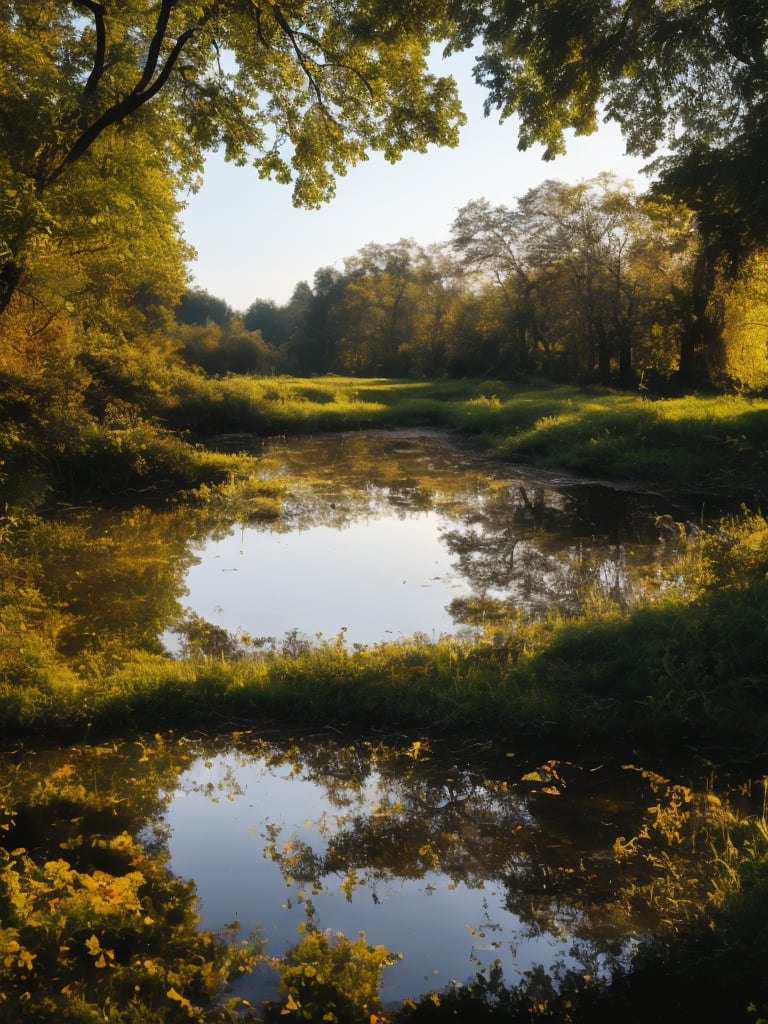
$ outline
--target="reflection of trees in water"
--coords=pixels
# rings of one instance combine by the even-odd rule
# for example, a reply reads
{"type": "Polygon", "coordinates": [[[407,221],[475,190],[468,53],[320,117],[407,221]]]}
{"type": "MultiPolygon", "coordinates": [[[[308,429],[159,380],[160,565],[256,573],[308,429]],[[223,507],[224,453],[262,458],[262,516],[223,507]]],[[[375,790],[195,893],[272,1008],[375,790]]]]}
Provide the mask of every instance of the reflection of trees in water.
{"type": "MultiPolygon", "coordinates": [[[[41,863],[49,858],[102,857],[101,837],[125,832],[140,836],[160,864],[166,857],[162,816],[179,786],[218,802],[244,793],[240,770],[257,764],[267,778],[274,772],[319,786],[325,794],[314,824],[318,837],[313,843],[266,822],[267,852],[288,879],[308,888],[351,891],[365,885],[375,900],[381,883],[396,878],[416,879],[478,889],[490,883],[502,891],[505,907],[519,918],[528,936],[552,934],[583,943],[582,959],[615,952],[627,936],[657,926],[659,914],[674,925],[674,914],[690,913],[712,885],[711,848],[718,835],[725,841],[729,825],[725,803],[645,770],[550,761],[531,770],[520,758],[491,759],[431,751],[424,740],[401,744],[339,743],[323,737],[286,741],[239,734],[221,739],[131,742],[7,756],[2,766],[13,781],[14,825],[0,842],[12,849],[22,845],[41,863]]],[[[490,913],[483,927],[494,942],[512,943],[516,937],[503,934],[490,913]]]]}
{"type": "Polygon", "coordinates": [[[456,623],[477,624],[509,616],[519,610],[540,615],[551,607],[569,615],[611,605],[625,607],[633,603],[654,558],[662,554],[653,522],[661,507],[653,498],[599,485],[563,481],[558,487],[545,483],[540,475],[520,470],[429,433],[375,432],[277,442],[268,449],[273,471],[289,480],[284,519],[277,529],[301,529],[319,525],[341,528],[353,521],[379,515],[406,516],[429,510],[439,514],[448,524],[440,536],[455,560],[455,569],[471,588],[472,594],[454,599],[449,609],[456,623]]]}
{"type": "Polygon", "coordinates": [[[396,514],[404,516],[426,511],[449,512],[452,508],[472,504],[484,489],[490,465],[476,453],[426,433],[409,436],[387,431],[329,437],[293,439],[289,442],[276,442],[270,449],[271,470],[289,481],[283,520],[277,529],[304,529],[317,524],[339,528],[349,523],[374,515],[396,514]]]}
{"type": "MultiPolygon", "coordinates": [[[[541,487],[529,492],[524,486],[488,489],[475,506],[459,516],[461,526],[442,533],[443,541],[454,556],[456,569],[472,588],[472,596],[454,599],[450,610],[457,621],[475,624],[504,617],[520,609],[539,615],[552,608],[568,614],[591,610],[607,602],[623,608],[632,603],[656,551],[648,550],[648,529],[639,534],[630,514],[636,509],[626,495],[618,504],[624,520],[618,521],[613,514],[598,521],[594,507],[595,488],[565,496],[541,487]],[[633,540],[643,545],[639,552],[631,546],[633,540]]],[[[638,513],[643,524],[649,519],[647,513],[638,513]]]]}
{"type": "Polygon", "coordinates": [[[191,550],[194,542],[211,530],[210,520],[199,510],[181,509],[171,514],[140,508],[129,511],[72,513],[69,518],[40,524],[17,553],[27,573],[36,580],[48,619],[55,621],[57,651],[76,663],[113,664],[124,659],[127,652],[138,650],[162,653],[161,634],[180,616],[185,574],[197,558],[191,550]]]}
{"type": "MultiPolygon", "coordinates": [[[[345,892],[364,884],[375,898],[378,884],[393,878],[426,879],[442,873],[450,887],[480,888],[492,881],[503,890],[506,908],[517,916],[530,936],[549,934],[583,939],[607,953],[630,934],[659,926],[659,910],[653,895],[686,878],[686,905],[693,906],[704,896],[708,868],[702,864],[704,846],[673,841],[658,832],[659,805],[648,807],[659,794],[626,771],[549,762],[544,770],[509,776],[492,767],[428,757],[424,749],[365,746],[362,758],[354,757],[347,746],[337,758],[337,747],[321,744],[301,747],[301,776],[324,788],[330,805],[317,824],[321,839],[315,843],[275,830],[268,853],[287,879],[316,890],[335,889],[341,876],[345,892]],[[630,836],[640,836],[646,846],[641,856],[623,858],[616,852],[630,836]],[[344,778],[344,765],[354,765],[353,778],[344,778]]],[[[702,809],[689,804],[692,819],[702,809]]],[[[674,825],[680,835],[681,818],[674,825]]]]}
{"type": "Polygon", "coordinates": [[[105,1007],[117,1019],[146,1020],[167,1019],[169,992],[183,991],[195,1003],[210,1004],[230,976],[255,966],[254,949],[234,943],[234,926],[214,936],[200,933],[195,884],[178,878],[169,868],[163,817],[178,779],[194,755],[184,742],[153,740],[55,749],[38,754],[24,749],[6,753],[0,760],[3,777],[9,784],[0,788],[0,897],[6,953],[0,966],[0,987],[3,993],[2,1020],[72,1020],[73,1005],[80,1020],[100,1020],[105,1007]]]}
{"type": "Polygon", "coordinates": [[[262,452],[263,475],[287,487],[284,515],[267,523],[251,523],[245,503],[229,500],[207,509],[73,512],[32,532],[13,554],[19,575],[38,589],[44,607],[41,611],[59,654],[77,664],[112,665],[134,650],[162,652],[161,634],[177,624],[182,652],[239,658],[253,652],[259,638],[244,646],[232,635],[192,614],[183,618],[184,578],[208,538],[222,538],[236,530],[235,522],[248,522],[250,528],[286,531],[324,525],[339,528],[378,514],[405,517],[432,510],[447,524],[442,537],[472,593],[450,605],[455,622],[474,623],[507,617],[518,609],[540,613],[551,607],[567,613],[594,608],[602,602],[630,604],[651,559],[659,554],[653,509],[635,495],[594,485],[556,489],[456,443],[430,433],[372,432],[277,441],[262,452]]]}

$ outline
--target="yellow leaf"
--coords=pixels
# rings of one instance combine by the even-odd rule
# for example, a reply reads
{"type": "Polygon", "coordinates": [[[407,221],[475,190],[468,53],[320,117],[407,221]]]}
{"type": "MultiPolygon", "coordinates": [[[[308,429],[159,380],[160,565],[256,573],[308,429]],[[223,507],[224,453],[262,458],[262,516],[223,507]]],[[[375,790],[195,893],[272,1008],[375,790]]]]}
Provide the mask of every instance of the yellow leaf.
{"type": "Polygon", "coordinates": [[[286,1003],[285,1007],[280,1013],[286,1013],[300,1009],[300,1005],[294,998],[291,994],[289,994],[286,1003]]]}
{"type": "Polygon", "coordinates": [[[95,962],[94,965],[97,968],[105,968],[107,965],[107,961],[103,953],[102,953],[95,962]]]}
{"type": "Polygon", "coordinates": [[[541,788],[541,792],[550,795],[560,795],[560,791],[556,787],[552,786],[545,786],[541,788]]]}
{"type": "Polygon", "coordinates": [[[191,1010],[191,1002],[175,990],[172,986],[166,993],[167,997],[179,1003],[183,1008],[191,1010]]]}
{"type": "Polygon", "coordinates": [[[98,956],[101,951],[100,941],[96,935],[92,934],[90,938],[85,941],[85,945],[90,955],[94,956],[98,956]]]}

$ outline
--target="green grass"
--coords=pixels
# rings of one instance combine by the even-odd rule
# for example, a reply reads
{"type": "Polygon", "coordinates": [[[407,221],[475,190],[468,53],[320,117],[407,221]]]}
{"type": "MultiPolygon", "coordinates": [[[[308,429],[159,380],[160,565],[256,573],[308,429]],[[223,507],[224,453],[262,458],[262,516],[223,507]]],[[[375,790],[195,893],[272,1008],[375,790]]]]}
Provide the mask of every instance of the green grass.
{"type": "Polygon", "coordinates": [[[334,377],[303,378],[230,376],[220,380],[181,370],[172,389],[155,396],[145,419],[137,410],[103,423],[63,413],[56,422],[55,438],[44,443],[0,429],[0,486],[12,504],[20,503],[12,492],[24,478],[37,483],[30,493],[53,487],[53,493],[106,496],[130,488],[135,493],[164,494],[222,480],[239,469],[232,456],[215,454],[184,439],[203,440],[219,433],[270,435],[347,430],[434,427],[464,435],[508,459],[595,478],[622,480],[712,494],[721,506],[742,500],[757,505],[768,493],[768,399],[700,396],[653,401],[636,394],[525,382],[478,380],[407,381],[334,377]]]}
{"type": "Polygon", "coordinates": [[[400,642],[349,652],[333,641],[308,650],[276,651],[232,661],[213,657],[177,661],[138,652],[117,669],[90,678],[41,657],[23,680],[0,683],[0,726],[7,734],[108,732],[118,729],[224,727],[233,721],[275,719],[366,731],[372,725],[386,729],[423,729],[433,732],[470,734],[503,741],[513,737],[588,738],[612,742],[620,735],[658,744],[733,745],[745,753],[761,750],[768,722],[763,658],[768,638],[768,584],[757,583],[732,593],[716,591],[688,604],[669,603],[617,617],[585,617],[566,622],[531,624],[479,641],[400,642]]]}
{"type": "Polygon", "coordinates": [[[768,476],[768,400],[733,397],[692,396],[653,402],[637,394],[530,383],[479,380],[422,382],[328,377],[314,379],[230,377],[220,381],[191,376],[181,384],[177,402],[168,419],[201,435],[231,431],[271,434],[352,429],[433,426],[470,436],[507,458],[598,478],[630,480],[710,491],[724,498],[736,489],[736,500],[765,492],[768,476]]]}

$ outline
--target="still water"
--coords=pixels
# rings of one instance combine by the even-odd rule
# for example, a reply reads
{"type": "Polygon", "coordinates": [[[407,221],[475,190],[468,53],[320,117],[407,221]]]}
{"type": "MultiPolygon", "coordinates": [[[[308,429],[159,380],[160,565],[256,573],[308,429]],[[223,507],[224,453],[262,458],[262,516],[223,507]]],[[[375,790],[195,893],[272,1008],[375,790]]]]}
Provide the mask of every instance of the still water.
{"type": "MultiPolygon", "coordinates": [[[[283,514],[278,523],[236,528],[203,542],[185,579],[188,606],[206,620],[237,635],[280,638],[293,629],[309,639],[335,637],[343,630],[347,643],[369,644],[419,633],[432,640],[520,608],[537,613],[554,606],[576,612],[586,600],[631,601],[638,588],[648,586],[641,570],[672,556],[669,545],[656,524],[658,515],[691,516],[696,511],[675,508],[661,497],[511,466],[430,432],[375,432],[250,443],[262,461],[264,475],[287,481],[288,489],[283,514]]],[[[233,437],[229,447],[242,448],[249,440],[233,437]]]]}
{"type": "MultiPolygon", "coordinates": [[[[610,969],[611,957],[624,955],[638,935],[658,925],[658,908],[636,894],[649,880],[645,852],[620,865],[613,846],[621,839],[649,830],[646,811],[654,798],[647,780],[634,767],[599,763],[524,765],[514,754],[491,770],[468,758],[434,758],[426,747],[372,750],[325,741],[300,745],[288,758],[242,746],[198,758],[182,776],[166,810],[171,868],[198,885],[204,924],[215,929],[237,919],[246,931],[260,927],[270,955],[282,955],[306,924],[365,938],[403,956],[384,972],[384,1004],[468,980],[497,960],[510,983],[539,963],[550,971],[573,967],[591,973],[610,969]]],[[[696,510],[673,508],[660,497],[510,466],[430,432],[377,432],[249,443],[268,477],[286,481],[286,499],[278,522],[234,527],[200,541],[184,580],[188,608],[234,636],[279,639],[293,633],[310,640],[344,635],[345,643],[365,645],[416,634],[428,640],[484,625],[517,609],[536,614],[554,606],[568,613],[598,602],[631,603],[639,592],[661,587],[658,568],[676,558],[661,516],[692,517],[696,510]]],[[[266,967],[238,983],[236,992],[254,1001],[274,994],[274,978],[266,967]]],[[[250,442],[238,436],[221,442],[239,449],[250,442]]]]}
{"type": "MultiPolygon", "coordinates": [[[[204,925],[215,930],[236,919],[246,932],[258,928],[269,955],[284,955],[306,924],[382,945],[402,958],[384,971],[382,997],[385,1005],[469,980],[498,961],[509,984],[539,965],[554,973],[565,968],[593,974],[606,970],[629,951],[638,936],[659,927],[664,903],[653,898],[668,884],[667,875],[692,874],[684,842],[665,838],[660,814],[675,790],[668,780],[633,766],[594,760],[533,762],[509,750],[503,760],[489,761],[476,751],[439,752],[424,744],[375,745],[309,737],[282,748],[240,737],[236,745],[198,758],[181,776],[165,813],[172,870],[197,881],[204,925]],[[615,844],[643,834],[634,855],[621,861],[615,844]]],[[[233,992],[252,1001],[275,996],[275,975],[265,966],[235,984],[233,992]]],[[[693,794],[687,809],[694,815],[693,794]]]]}
{"type": "MultiPolygon", "coordinates": [[[[585,752],[570,760],[510,747],[490,750],[475,738],[430,744],[425,738],[351,739],[325,733],[289,737],[276,730],[252,729],[209,737],[160,736],[38,751],[26,746],[0,755],[0,774],[13,785],[14,814],[3,825],[14,856],[80,872],[58,899],[40,901],[39,914],[81,901],[85,893],[120,894],[120,885],[102,872],[116,871],[124,834],[138,836],[156,865],[145,877],[169,873],[195,883],[201,924],[215,932],[236,921],[242,938],[254,932],[264,945],[264,961],[234,983],[230,992],[256,1005],[276,995],[276,973],[270,961],[298,943],[305,928],[340,933],[401,955],[383,971],[382,996],[385,1006],[471,980],[498,961],[509,985],[539,965],[556,978],[566,968],[596,977],[627,957],[638,938],[684,922],[711,888],[733,818],[725,785],[715,791],[708,767],[682,761],[652,771],[639,751],[585,752]]],[[[124,920],[100,925],[114,943],[112,927],[122,928],[119,956],[127,961],[141,954],[145,937],[129,911],[124,920]]],[[[88,940],[94,926],[77,919],[74,943],[88,940]]],[[[138,915],[163,913],[158,902],[138,915]]],[[[106,910],[119,914],[118,895],[106,910]]],[[[179,925],[176,917],[165,925],[171,934],[179,925]]],[[[41,891],[33,870],[32,892],[41,891]]]]}

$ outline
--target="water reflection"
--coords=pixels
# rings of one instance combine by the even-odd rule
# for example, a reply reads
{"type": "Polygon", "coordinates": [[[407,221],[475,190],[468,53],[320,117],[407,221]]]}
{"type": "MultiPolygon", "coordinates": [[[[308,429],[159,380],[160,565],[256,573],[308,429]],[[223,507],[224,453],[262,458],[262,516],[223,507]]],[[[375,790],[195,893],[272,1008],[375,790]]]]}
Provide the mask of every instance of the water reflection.
{"type": "MultiPolygon", "coordinates": [[[[420,633],[432,638],[522,611],[538,615],[553,607],[568,614],[613,602],[624,607],[656,585],[658,563],[674,557],[673,547],[654,524],[659,514],[686,515],[652,495],[642,495],[508,465],[431,432],[374,432],[250,442],[261,457],[264,475],[279,478],[288,484],[283,513],[277,522],[236,530],[203,544],[185,579],[193,612],[230,632],[279,638],[294,628],[311,638],[318,634],[332,638],[344,629],[348,643],[370,643],[420,633]]],[[[237,437],[221,443],[242,448],[250,439],[237,437]]]]}
{"type": "Polygon", "coordinates": [[[255,520],[242,506],[124,511],[74,510],[39,525],[18,541],[14,577],[40,593],[40,606],[26,606],[33,624],[71,664],[101,671],[124,661],[134,650],[245,657],[259,638],[281,639],[295,629],[313,641],[318,634],[331,639],[344,630],[347,643],[371,644],[421,633],[431,639],[522,613],[538,615],[553,607],[566,614],[615,604],[628,607],[638,595],[664,586],[661,567],[676,558],[676,533],[655,526],[660,513],[671,523],[687,514],[652,498],[516,468],[434,433],[377,432],[266,441],[238,438],[230,446],[255,445],[267,486],[285,488],[280,517],[255,520]]]}
{"type": "MultiPolygon", "coordinates": [[[[280,955],[296,942],[308,916],[316,927],[355,936],[363,930],[369,942],[402,954],[402,960],[385,971],[383,997],[390,1004],[454,981],[464,982],[499,960],[509,982],[539,963],[551,971],[566,966],[592,973],[609,970],[639,934],[659,928],[661,913],[650,893],[661,884],[664,838],[656,831],[652,857],[616,858],[619,839],[653,832],[654,776],[635,769],[550,761],[537,767],[509,754],[503,762],[471,761],[464,755],[436,754],[419,741],[400,747],[308,739],[284,749],[242,739],[235,747],[201,758],[184,773],[167,813],[172,868],[198,882],[205,925],[216,928],[235,917],[248,927],[261,924],[271,953],[280,955]]],[[[253,1000],[274,994],[268,976],[263,972],[237,983],[236,992],[253,1000]]],[[[680,844],[667,865],[682,877],[706,876],[706,869],[682,866],[691,853],[680,844]]],[[[696,902],[695,884],[686,894],[696,902]]]]}
{"type": "MultiPolygon", "coordinates": [[[[390,1005],[454,981],[464,982],[499,960],[509,983],[538,963],[555,973],[565,965],[589,973],[610,971],[639,935],[682,924],[717,886],[717,868],[727,860],[729,836],[736,820],[723,792],[716,796],[691,766],[677,768],[673,780],[641,767],[602,760],[535,760],[516,752],[494,753],[476,744],[433,750],[425,739],[385,743],[318,736],[290,739],[241,732],[212,739],[147,738],[129,742],[4,754],[0,768],[8,782],[0,835],[0,884],[14,909],[27,888],[36,901],[30,921],[22,921],[30,948],[41,948],[53,934],[81,946],[96,929],[125,970],[140,970],[151,924],[154,940],[179,927],[179,900],[185,905],[184,940],[194,968],[195,920],[190,911],[196,887],[204,927],[217,931],[236,921],[243,935],[258,928],[271,956],[279,956],[298,941],[304,925],[343,932],[402,954],[402,959],[384,972],[383,1000],[390,1005]],[[104,893],[121,893],[139,870],[146,881],[139,913],[133,905],[104,904],[104,893]],[[61,895],[39,878],[56,872],[68,881],[61,895]],[[96,899],[85,925],[78,906],[96,899]],[[137,853],[130,837],[140,837],[145,852],[137,853]],[[62,918],[70,902],[80,917],[62,918]]],[[[235,992],[252,1001],[273,996],[275,980],[266,964],[235,982],[235,992]]],[[[80,969],[92,980],[93,966],[73,960],[67,967],[74,986],[80,969]]]]}

